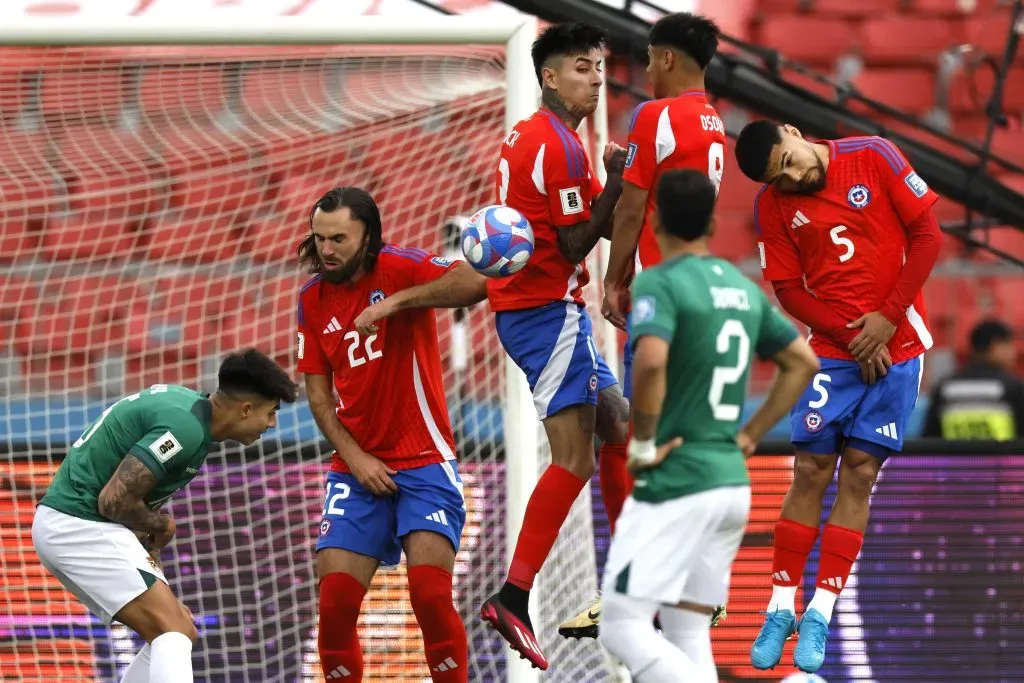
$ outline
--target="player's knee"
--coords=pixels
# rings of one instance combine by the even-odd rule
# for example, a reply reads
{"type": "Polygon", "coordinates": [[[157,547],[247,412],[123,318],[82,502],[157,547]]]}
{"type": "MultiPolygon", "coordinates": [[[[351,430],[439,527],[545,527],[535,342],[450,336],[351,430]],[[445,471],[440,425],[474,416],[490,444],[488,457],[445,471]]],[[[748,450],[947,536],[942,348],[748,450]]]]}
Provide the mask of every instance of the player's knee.
{"type": "Polygon", "coordinates": [[[874,463],[864,462],[850,465],[843,464],[839,480],[839,491],[863,500],[868,498],[877,478],[877,469],[874,463]]]}
{"type": "Polygon", "coordinates": [[[806,456],[798,456],[795,461],[794,471],[793,488],[798,494],[823,496],[832,479],[834,471],[834,463],[827,458],[814,458],[806,456]]]}
{"type": "Polygon", "coordinates": [[[428,565],[417,565],[409,569],[408,574],[411,604],[418,621],[422,624],[437,623],[442,616],[455,609],[452,598],[452,577],[444,568],[428,565]]]}
{"type": "Polygon", "coordinates": [[[321,618],[326,619],[332,623],[355,623],[358,619],[362,601],[365,591],[357,580],[350,575],[342,573],[332,573],[325,576],[320,584],[320,596],[319,605],[321,618]]]}
{"type": "Polygon", "coordinates": [[[607,593],[601,606],[603,611],[599,628],[599,640],[606,649],[632,669],[636,663],[635,659],[643,653],[644,643],[657,636],[653,624],[653,610],[646,610],[626,596],[616,593],[607,593]]]}

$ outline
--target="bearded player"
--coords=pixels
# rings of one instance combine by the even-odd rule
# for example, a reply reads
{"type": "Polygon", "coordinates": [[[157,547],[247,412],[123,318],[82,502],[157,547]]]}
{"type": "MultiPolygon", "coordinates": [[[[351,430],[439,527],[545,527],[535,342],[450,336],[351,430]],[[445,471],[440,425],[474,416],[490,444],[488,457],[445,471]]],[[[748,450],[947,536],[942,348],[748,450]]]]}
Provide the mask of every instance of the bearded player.
{"type": "Polygon", "coordinates": [[[789,321],[769,303],[764,293],[727,261],[716,258],[707,250],[717,189],[703,170],[670,170],[659,178],[654,226],[666,261],[641,273],[635,281],[632,342],[636,347],[633,415],[635,432],[628,447],[630,466],[639,468],[636,485],[611,543],[604,579],[604,615],[600,627],[602,643],[628,667],[635,680],[647,683],[714,683],[718,678],[711,647],[709,616],[725,601],[732,564],[743,537],[752,500],[746,461],[759,441],[795,402],[818,367],[817,359],[789,321]],[[753,351],[777,364],[780,370],[763,405],[741,429],[740,418],[753,351]],[[661,634],[651,622],[656,612],[660,612],[661,634]]]}
{"type": "Polygon", "coordinates": [[[299,247],[300,262],[316,275],[301,288],[298,312],[298,369],[303,372],[311,411],[321,431],[334,448],[319,533],[316,563],[320,589],[318,646],[323,674],[329,680],[362,681],[363,656],[356,628],[362,601],[379,566],[396,566],[405,551],[411,603],[423,635],[427,663],[434,683],[464,683],[469,679],[466,629],[452,602],[452,574],[466,512],[446,403],[433,307],[463,307],[486,298],[484,279],[467,266],[418,250],[383,244],[380,213],[374,199],[361,188],[339,187],[319,198],[310,216],[310,234],[299,247]]]}
{"type": "MultiPolygon", "coordinates": [[[[621,195],[616,205],[609,263],[604,282],[605,297],[602,312],[613,324],[622,329],[628,328],[629,286],[637,256],[644,269],[661,262],[660,250],[650,223],[654,212],[656,181],[666,171],[672,169],[695,169],[706,173],[717,188],[722,179],[726,138],[722,121],[705,94],[704,72],[717,50],[719,29],[712,21],[701,16],[681,12],[664,16],[650,29],[647,71],[656,99],[639,105],[632,117],[621,195]]],[[[602,495],[612,531],[632,484],[622,449],[606,449],[600,460],[602,495]]],[[[561,625],[559,631],[564,637],[596,637],[601,605],[597,603],[561,625]]],[[[631,394],[631,368],[633,349],[627,341],[623,354],[623,393],[627,400],[631,394]]]]}
{"type": "Polygon", "coordinates": [[[813,143],[803,138],[797,129],[761,120],[745,126],[735,146],[738,164],[745,176],[765,184],[754,202],[763,277],[772,283],[782,308],[811,328],[811,346],[822,359],[822,368],[790,414],[791,435],[796,451],[793,481],[775,528],[772,576],[773,590],[764,625],[751,650],[751,660],[756,669],[772,668],[780,661],[785,640],[796,630],[800,633],[793,660],[799,669],[814,673],[823,663],[832,610],[860,551],[868,519],[870,493],[885,459],[902,448],[905,429],[918,397],[924,352],[932,346],[921,290],[937,258],[941,237],[931,206],[938,199],[892,143],[879,137],[858,137],[813,143]],[[814,595],[797,626],[794,601],[808,555],[818,536],[823,498],[838,464],[838,493],[821,536],[820,560],[814,595]]]}
{"type": "Polygon", "coordinates": [[[542,92],[542,109],[514,126],[503,142],[496,177],[497,199],[522,213],[534,227],[535,251],[525,267],[512,277],[488,281],[488,297],[496,318],[497,335],[507,353],[525,373],[551,447],[552,464],[542,473],[528,503],[506,582],[498,593],[485,600],[480,613],[515,649],[535,666],[545,670],[548,664],[535,637],[528,610],[530,591],[573,504],[594,472],[594,435],[602,439],[601,457],[624,457],[628,407],[612,373],[598,352],[581,291],[590,279],[584,260],[602,236],[610,231],[612,211],[619,196],[625,151],[610,144],[604,153],[609,182],[603,189],[594,174],[576,128],[597,106],[602,78],[605,37],[601,30],[581,23],[551,26],[533,44],[532,57],[542,92]]]}
{"type": "Polygon", "coordinates": [[[176,535],[175,521],[159,511],[163,504],[197,475],[215,441],[232,440],[249,445],[275,424],[280,402],[294,403],[298,389],[284,370],[271,359],[252,349],[227,356],[219,368],[217,390],[210,396],[176,385],[156,385],[128,396],[108,407],[72,446],[37,507],[32,526],[33,545],[43,565],[105,625],[117,620],[134,631],[146,642],[126,669],[120,683],[192,683],[191,648],[198,635],[191,614],[170,589],[160,564],[160,551],[176,535]]]}

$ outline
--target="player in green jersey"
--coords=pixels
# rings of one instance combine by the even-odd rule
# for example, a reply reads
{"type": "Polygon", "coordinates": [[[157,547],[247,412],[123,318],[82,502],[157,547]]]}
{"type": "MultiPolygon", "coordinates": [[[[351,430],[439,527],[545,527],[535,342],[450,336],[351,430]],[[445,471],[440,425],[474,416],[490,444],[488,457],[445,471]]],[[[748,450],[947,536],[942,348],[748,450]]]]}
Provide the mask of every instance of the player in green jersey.
{"type": "Polygon", "coordinates": [[[628,449],[630,466],[636,473],[635,487],[617,524],[604,574],[604,612],[600,628],[601,643],[628,667],[635,680],[651,683],[718,681],[710,641],[710,616],[726,599],[732,562],[740,546],[750,508],[750,481],[745,462],[761,438],[788,413],[818,369],[817,358],[791,324],[769,302],[761,289],[726,261],[712,256],[707,249],[717,191],[706,175],[694,170],[667,171],[657,184],[657,215],[652,219],[664,261],[638,275],[633,288],[633,436],[628,449]],[[741,429],[740,422],[752,352],[777,364],[779,371],[764,404],[741,429]],[[663,630],[659,635],[651,622],[657,612],[663,630]]]}
{"type": "Polygon", "coordinates": [[[177,491],[185,487],[199,471],[213,442],[231,440],[250,445],[275,423],[280,402],[295,402],[298,388],[281,367],[260,352],[252,349],[229,355],[220,366],[217,391],[210,396],[177,385],[157,385],[123,398],[105,410],[72,446],[36,510],[32,528],[33,544],[43,565],[106,625],[115,620],[136,631],[146,642],[122,677],[122,683],[192,683],[191,649],[197,633],[190,612],[171,592],[159,563],[159,551],[174,537],[176,527],[172,518],[158,510],[177,491]]]}

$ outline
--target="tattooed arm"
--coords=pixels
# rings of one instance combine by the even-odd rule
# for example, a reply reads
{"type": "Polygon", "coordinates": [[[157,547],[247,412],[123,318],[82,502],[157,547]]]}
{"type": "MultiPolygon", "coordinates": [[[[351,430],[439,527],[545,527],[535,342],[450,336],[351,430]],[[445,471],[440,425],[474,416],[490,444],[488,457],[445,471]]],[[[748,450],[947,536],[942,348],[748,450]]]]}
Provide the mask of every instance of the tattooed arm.
{"type": "Polygon", "coordinates": [[[604,190],[592,208],[591,218],[587,221],[557,229],[557,237],[559,250],[565,259],[572,263],[578,263],[586,258],[602,236],[606,235],[612,224],[612,216],[622,188],[621,174],[609,173],[604,190]]]}
{"type": "Polygon", "coordinates": [[[156,485],[157,479],[153,472],[138,458],[129,454],[124,458],[111,478],[101,491],[98,500],[98,510],[101,515],[134,531],[154,536],[153,548],[162,547],[161,540],[166,544],[174,530],[174,524],[170,517],[151,510],[144,500],[145,495],[156,485]]]}

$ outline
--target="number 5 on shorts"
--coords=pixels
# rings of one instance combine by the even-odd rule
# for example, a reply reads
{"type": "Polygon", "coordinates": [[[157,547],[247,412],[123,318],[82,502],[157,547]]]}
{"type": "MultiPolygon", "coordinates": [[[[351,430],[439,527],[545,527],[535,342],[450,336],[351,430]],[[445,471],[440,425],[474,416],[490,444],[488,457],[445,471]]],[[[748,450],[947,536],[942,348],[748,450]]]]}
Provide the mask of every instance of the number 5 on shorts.
{"type": "Polygon", "coordinates": [[[337,506],[338,501],[343,500],[349,497],[351,490],[348,484],[341,482],[330,482],[327,487],[327,492],[325,500],[325,505],[322,516],[334,515],[338,516],[342,516],[346,513],[343,508],[337,506]]]}
{"type": "Polygon", "coordinates": [[[828,401],[829,395],[824,383],[831,382],[831,377],[823,373],[818,373],[814,378],[812,382],[812,388],[818,393],[819,398],[808,402],[808,408],[817,409],[823,407],[828,401]]]}

